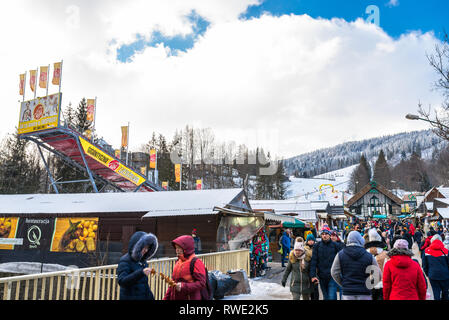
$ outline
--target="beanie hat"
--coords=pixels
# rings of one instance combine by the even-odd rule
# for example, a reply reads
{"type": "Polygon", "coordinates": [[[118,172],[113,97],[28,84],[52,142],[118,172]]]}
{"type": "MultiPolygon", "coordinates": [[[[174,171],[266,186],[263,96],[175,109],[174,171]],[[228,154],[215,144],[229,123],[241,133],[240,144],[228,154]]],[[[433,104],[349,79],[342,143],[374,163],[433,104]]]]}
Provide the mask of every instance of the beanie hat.
{"type": "Polygon", "coordinates": [[[316,241],[316,240],[313,234],[311,232],[308,236],[307,234],[306,241],[306,242],[310,240],[316,241]]]}
{"type": "Polygon", "coordinates": [[[326,233],[330,235],[331,235],[331,229],[330,231],[329,227],[325,226],[321,229],[321,233],[326,233]]]}
{"type": "Polygon", "coordinates": [[[435,234],[431,239],[431,243],[435,241],[436,240],[440,240],[442,243],[442,239],[440,235],[439,234],[435,234]]]}
{"type": "Polygon", "coordinates": [[[298,250],[305,251],[304,248],[303,242],[295,242],[294,249],[294,250],[298,250]]]}
{"type": "Polygon", "coordinates": [[[358,231],[351,231],[348,236],[347,240],[347,244],[349,245],[364,246],[365,242],[365,241],[361,235],[358,231]]]}
{"type": "Polygon", "coordinates": [[[409,248],[408,249],[409,244],[407,240],[403,239],[397,239],[395,242],[393,247],[397,249],[403,249],[408,250],[409,248]]]}
{"type": "Polygon", "coordinates": [[[369,240],[370,242],[375,241],[382,241],[382,240],[381,236],[380,236],[375,228],[373,228],[369,230],[368,234],[369,240]]]}

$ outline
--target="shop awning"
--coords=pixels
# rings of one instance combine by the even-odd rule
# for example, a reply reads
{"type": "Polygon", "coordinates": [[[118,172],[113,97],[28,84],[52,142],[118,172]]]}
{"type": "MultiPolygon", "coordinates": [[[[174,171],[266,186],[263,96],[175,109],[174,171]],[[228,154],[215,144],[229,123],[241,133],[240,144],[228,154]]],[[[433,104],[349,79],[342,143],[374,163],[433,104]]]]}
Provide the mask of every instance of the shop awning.
{"type": "Polygon", "coordinates": [[[269,220],[276,221],[280,223],[293,223],[293,224],[297,221],[301,221],[297,219],[296,219],[292,216],[282,215],[265,212],[264,211],[264,216],[265,220],[269,220]]]}
{"type": "Polygon", "coordinates": [[[305,223],[299,220],[295,219],[295,221],[294,223],[288,222],[284,222],[282,223],[282,227],[287,228],[303,228],[305,227],[305,223]]]}
{"type": "Polygon", "coordinates": [[[385,219],[388,217],[385,215],[373,215],[373,218],[378,219],[385,219]]]}

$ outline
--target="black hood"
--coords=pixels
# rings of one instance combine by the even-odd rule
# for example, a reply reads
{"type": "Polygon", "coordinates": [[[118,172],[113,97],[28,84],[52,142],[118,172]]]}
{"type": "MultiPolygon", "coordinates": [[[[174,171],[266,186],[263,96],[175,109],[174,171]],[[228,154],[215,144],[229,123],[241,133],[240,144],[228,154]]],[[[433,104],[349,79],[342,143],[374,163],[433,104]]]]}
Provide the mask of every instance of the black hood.
{"type": "Polygon", "coordinates": [[[155,235],[151,233],[146,233],[142,231],[137,231],[139,232],[134,233],[129,242],[128,247],[128,253],[132,259],[138,262],[145,261],[149,259],[156,253],[158,246],[158,241],[155,235]],[[146,246],[150,248],[143,257],[141,254],[141,250],[146,246]]]}

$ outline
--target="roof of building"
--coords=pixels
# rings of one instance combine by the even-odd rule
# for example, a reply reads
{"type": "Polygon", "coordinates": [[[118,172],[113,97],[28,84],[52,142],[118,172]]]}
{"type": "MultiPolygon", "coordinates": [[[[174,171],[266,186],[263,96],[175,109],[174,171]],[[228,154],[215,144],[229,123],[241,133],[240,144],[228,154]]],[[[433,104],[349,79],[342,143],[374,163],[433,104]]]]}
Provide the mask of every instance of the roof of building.
{"type": "MultiPolygon", "coordinates": [[[[307,201],[303,201],[281,200],[250,200],[251,209],[261,211],[265,210],[268,211],[274,211],[274,213],[279,215],[286,214],[290,214],[297,219],[304,221],[311,222],[316,221],[316,210],[318,210],[314,208],[314,202],[307,201]]],[[[327,204],[327,206],[329,205],[327,201],[320,201],[327,204]]]]}
{"type": "Polygon", "coordinates": [[[213,208],[216,206],[225,206],[230,203],[235,199],[244,195],[243,189],[217,189],[213,190],[200,190],[149,192],[130,192],[67,194],[39,194],[17,195],[0,195],[0,214],[46,214],[103,213],[136,212],[149,212],[144,216],[151,216],[151,212],[167,215],[184,214],[214,214],[213,208]]]}
{"type": "Polygon", "coordinates": [[[372,189],[374,188],[389,198],[398,205],[400,205],[404,202],[402,200],[387,189],[381,185],[373,182],[371,182],[367,184],[358,192],[350,199],[348,200],[347,205],[349,207],[361,198],[372,189]]]}

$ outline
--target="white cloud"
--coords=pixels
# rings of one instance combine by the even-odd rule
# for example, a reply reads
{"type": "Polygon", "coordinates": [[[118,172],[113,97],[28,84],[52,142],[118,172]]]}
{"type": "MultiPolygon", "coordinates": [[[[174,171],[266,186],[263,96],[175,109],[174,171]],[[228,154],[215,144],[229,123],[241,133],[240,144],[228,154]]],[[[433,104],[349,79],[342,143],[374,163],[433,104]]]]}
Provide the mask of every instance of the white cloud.
{"type": "Polygon", "coordinates": [[[8,2],[5,11],[0,12],[0,29],[12,31],[5,34],[0,50],[2,71],[0,98],[4,105],[4,113],[0,120],[3,135],[14,130],[18,116],[18,73],[64,59],[63,82],[63,104],[76,103],[83,97],[98,97],[97,131],[116,147],[120,144],[120,126],[131,122],[130,145],[136,149],[149,139],[152,131],[163,132],[170,139],[175,130],[191,124],[201,127],[212,127],[219,140],[234,139],[238,144],[258,139],[258,143],[272,140],[269,147],[277,155],[289,156],[340,143],[349,139],[359,139],[409,130],[426,129],[426,124],[405,120],[404,114],[415,112],[418,103],[438,105],[442,98],[430,89],[435,76],[427,61],[425,54],[432,51],[437,40],[432,34],[406,34],[395,41],[379,28],[360,19],[351,23],[338,19],[327,20],[295,15],[276,17],[267,15],[244,21],[238,20],[239,14],[256,1],[135,1],[101,0],[96,2],[86,1],[26,1],[8,2]],[[169,57],[164,46],[150,47],[135,55],[131,63],[121,63],[116,60],[116,50],[121,44],[134,42],[137,34],[149,37],[155,28],[168,34],[188,34],[192,27],[185,16],[194,10],[212,24],[191,50],[169,57]],[[268,138],[278,135],[279,142],[268,138]],[[79,20],[74,15],[79,7],[79,20]]]}

